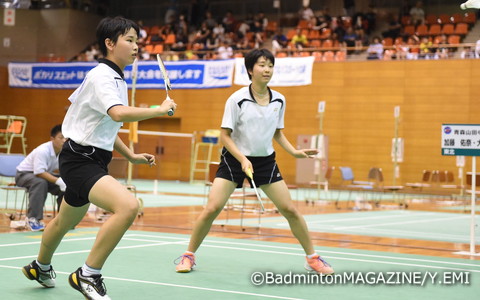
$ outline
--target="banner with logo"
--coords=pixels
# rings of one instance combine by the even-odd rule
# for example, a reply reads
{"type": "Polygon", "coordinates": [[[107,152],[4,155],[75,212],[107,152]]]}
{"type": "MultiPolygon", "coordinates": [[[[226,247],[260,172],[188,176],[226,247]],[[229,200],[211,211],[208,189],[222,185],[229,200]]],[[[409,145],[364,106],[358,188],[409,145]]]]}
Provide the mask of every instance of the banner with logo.
{"type": "MultiPolygon", "coordinates": [[[[77,62],[73,63],[8,63],[9,81],[9,87],[36,88],[75,89],[80,85],[88,72],[98,64],[95,62],[77,62]]],[[[189,61],[165,62],[168,75],[172,84],[172,89],[197,89],[231,87],[233,78],[234,59],[228,60],[206,61],[189,61]]],[[[163,78],[156,61],[141,61],[138,65],[138,72],[136,89],[147,89],[164,88],[163,78]]],[[[131,75],[132,66],[127,66],[124,71],[125,79],[130,87],[132,74],[131,75]]]]}
{"type": "MultiPolygon", "coordinates": [[[[310,85],[312,82],[312,74],[314,59],[313,55],[308,57],[297,57],[275,58],[274,72],[273,76],[268,85],[271,86],[295,86],[310,85]]],[[[249,85],[250,83],[244,63],[244,58],[235,58],[235,73],[234,84],[239,85],[249,85]]]]}

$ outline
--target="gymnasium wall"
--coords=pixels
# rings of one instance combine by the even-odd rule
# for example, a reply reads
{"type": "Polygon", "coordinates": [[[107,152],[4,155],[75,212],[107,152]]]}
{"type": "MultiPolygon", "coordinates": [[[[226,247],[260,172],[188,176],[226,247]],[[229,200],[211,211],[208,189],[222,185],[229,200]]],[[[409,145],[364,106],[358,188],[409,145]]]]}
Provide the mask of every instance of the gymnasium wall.
{"type": "Polygon", "coordinates": [[[50,56],[57,57],[62,57],[67,61],[82,51],[88,45],[95,41],[95,28],[102,17],[80,11],[67,9],[33,10],[17,9],[15,15],[15,26],[7,26],[3,25],[3,9],[0,9],[0,40],[3,41],[5,37],[10,39],[10,47],[0,46],[0,66],[5,66],[11,61],[21,61],[34,62],[50,56]]]}
{"type": "MultiPolygon", "coordinates": [[[[441,123],[479,123],[480,103],[478,99],[480,86],[480,60],[444,60],[440,61],[371,61],[336,63],[315,63],[313,71],[313,85],[300,87],[276,88],[287,97],[287,109],[285,134],[295,146],[297,135],[318,134],[317,106],[319,101],[326,101],[326,112],[324,120],[324,132],[330,138],[329,163],[333,166],[351,166],[358,180],[366,178],[369,169],[374,166],[383,168],[386,183],[392,183],[393,169],[390,155],[392,138],[394,134],[394,106],[401,105],[399,136],[405,139],[405,161],[400,164],[401,177],[397,183],[419,181],[423,169],[447,169],[456,172],[455,158],[441,156],[441,123]]],[[[55,124],[61,122],[68,104],[67,98],[72,90],[27,89],[9,88],[6,67],[1,67],[0,72],[0,114],[25,115],[28,119],[27,139],[29,151],[49,138],[49,130],[55,124]]],[[[238,86],[223,89],[175,90],[171,92],[178,105],[178,110],[174,117],[162,117],[140,122],[139,129],[148,130],[190,133],[220,126],[225,100],[238,86]]],[[[150,138],[136,146],[138,151],[158,152],[161,168],[136,167],[134,175],[141,178],[177,179],[186,181],[189,177],[189,162],[172,163],[172,159],[188,156],[190,148],[178,139],[166,138],[150,138]]],[[[279,164],[287,183],[295,183],[295,160],[276,145],[279,164]]],[[[164,90],[137,90],[136,101],[138,105],[158,104],[165,96],[164,90]]],[[[467,169],[471,169],[471,161],[467,158],[467,169]]],[[[21,151],[17,143],[14,150],[21,151]]],[[[338,170],[333,179],[338,180],[338,170]]]]}

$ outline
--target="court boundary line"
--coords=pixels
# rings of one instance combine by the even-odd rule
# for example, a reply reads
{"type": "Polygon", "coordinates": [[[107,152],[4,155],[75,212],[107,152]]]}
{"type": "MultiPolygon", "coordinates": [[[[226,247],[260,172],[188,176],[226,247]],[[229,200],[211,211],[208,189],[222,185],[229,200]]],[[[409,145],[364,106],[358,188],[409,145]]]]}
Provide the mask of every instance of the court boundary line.
{"type": "MultiPolygon", "coordinates": [[[[405,263],[396,263],[387,259],[432,263],[470,267],[480,267],[480,265],[455,262],[411,258],[376,255],[347,252],[332,251],[326,250],[320,253],[326,253],[374,258],[386,259],[387,261],[369,260],[363,259],[332,256],[322,256],[329,258],[344,260],[367,262],[373,262],[385,264],[412,266],[417,266],[435,268],[443,268],[438,266],[420,265],[405,263]]],[[[148,244],[144,244],[128,246],[121,246],[114,248],[120,250],[149,247],[180,244],[187,244],[190,239],[164,236],[156,236],[133,233],[124,236],[124,240],[143,241],[150,243],[148,244]],[[154,238],[180,240],[175,242],[168,242],[134,239],[135,236],[154,238]]],[[[235,247],[230,247],[218,245],[202,244],[206,247],[248,251],[299,256],[304,256],[304,253],[292,253],[269,250],[235,247]]],[[[218,241],[206,239],[205,242],[210,243],[236,245],[241,246],[269,248],[285,250],[303,251],[302,249],[296,248],[277,246],[258,244],[254,244],[230,242],[218,241]]],[[[83,253],[89,253],[90,249],[84,250],[61,252],[56,253],[54,256],[58,256],[83,253]]],[[[4,258],[0,258],[0,261],[9,261],[36,257],[36,255],[32,256],[27,256],[4,258]]],[[[466,270],[452,267],[442,267],[454,270],[466,270]]],[[[75,241],[84,240],[90,238],[84,238],[80,239],[73,239],[67,241],[75,241]]],[[[468,270],[466,271],[479,272],[480,274],[480,270],[468,270]]],[[[95,239],[95,237],[91,237],[90,239],[95,239]]]]}
{"type": "MultiPolygon", "coordinates": [[[[101,276],[105,279],[113,280],[118,281],[123,281],[133,283],[141,283],[153,285],[157,285],[173,287],[178,288],[187,288],[191,289],[209,291],[223,293],[244,295],[251,296],[267,298],[281,299],[290,300],[305,300],[302,298],[295,298],[280,296],[271,295],[255,293],[246,292],[231,290],[216,289],[196,286],[186,285],[182,285],[170,283],[160,282],[148,281],[133,279],[115,277],[107,276],[101,276]]],[[[19,270],[23,268],[19,267],[14,267],[10,266],[0,265],[0,268],[15,269],[19,270]]],[[[55,273],[69,276],[72,272],[55,271],[55,273]]]]}

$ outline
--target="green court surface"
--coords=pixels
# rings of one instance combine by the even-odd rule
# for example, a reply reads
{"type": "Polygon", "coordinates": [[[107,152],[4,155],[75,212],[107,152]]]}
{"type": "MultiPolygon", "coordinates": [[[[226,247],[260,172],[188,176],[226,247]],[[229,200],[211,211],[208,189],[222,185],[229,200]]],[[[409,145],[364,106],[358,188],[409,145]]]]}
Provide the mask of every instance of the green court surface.
{"type": "MultiPolygon", "coordinates": [[[[471,216],[468,214],[459,214],[403,210],[380,210],[378,211],[325,214],[317,215],[303,215],[306,221],[310,232],[322,232],[374,236],[396,238],[401,238],[442,241],[462,243],[470,243],[470,224],[471,216]]],[[[258,217],[254,218],[219,220],[215,221],[214,224],[226,225],[242,225],[245,227],[255,227],[285,229],[289,229],[286,219],[278,215],[268,214],[261,217],[260,224],[258,217]]],[[[476,224],[480,224],[480,216],[476,215],[476,224]]],[[[480,240],[480,233],[477,229],[476,240],[480,240]]]]}
{"type": "MultiPolygon", "coordinates": [[[[103,272],[109,296],[114,299],[289,299],[477,299],[480,292],[480,261],[367,251],[337,248],[318,247],[317,251],[335,267],[336,275],[329,281],[324,278],[320,281],[317,276],[308,276],[303,267],[304,255],[299,245],[292,244],[220,238],[207,238],[197,253],[197,269],[191,273],[181,274],[175,273],[173,261],[185,250],[189,236],[173,234],[133,231],[128,231],[105,265],[103,272]],[[258,279],[262,276],[270,283],[257,286],[252,283],[251,277],[258,279]],[[307,283],[289,284],[294,276],[304,279],[307,283]],[[339,281],[347,276],[347,283],[339,281]]],[[[43,288],[35,282],[27,280],[21,272],[21,267],[34,259],[39,247],[41,234],[28,232],[0,234],[0,289],[1,299],[82,299],[81,295],[68,285],[68,275],[83,263],[95,238],[96,228],[74,229],[67,235],[57,251],[53,263],[57,276],[57,286],[52,289],[43,288]]]]}

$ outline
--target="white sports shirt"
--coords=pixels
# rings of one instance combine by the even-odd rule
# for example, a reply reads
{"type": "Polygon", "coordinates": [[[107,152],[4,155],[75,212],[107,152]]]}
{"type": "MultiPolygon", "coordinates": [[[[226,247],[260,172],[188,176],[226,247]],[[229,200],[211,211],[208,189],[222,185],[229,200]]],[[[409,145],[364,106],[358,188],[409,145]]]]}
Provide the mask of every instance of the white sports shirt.
{"type": "Polygon", "coordinates": [[[94,146],[109,151],[113,150],[115,140],[119,130],[123,123],[113,121],[110,117],[107,112],[111,107],[118,105],[128,105],[128,90],[127,85],[123,78],[123,72],[113,62],[103,59],[99,64],[88,73],[83,82],[74,92],[69,98],[72,103],[67,112],[62,125],[62,132],[65,138],[69,138],[80,145],[89,146],[94,146]]]}
{"type": "Polygon", "coordinates": [[[243,154],[247,156],[266,156],[271,155],[274,151],[272,141],[274,134],[277,129],[284,129],[285,96],[273,90],[269,89],[270,97],[270,103],[266,106],[260,106],[254,99],[249,87],[244,87],[232,94],[227,101],[226,104],[221,127],[231,129],[232,133],[231,136],[236,145],[243,154]]]}
{"type": "Polygon", "coordinates": [[[58,162],[58,158],[54,150],[52,141],[49,141],[38,146],[18,165],[16,169],[21,172],[32,172],[36,175],[46,172],[52,173],[59,169],[58,162]]]}

